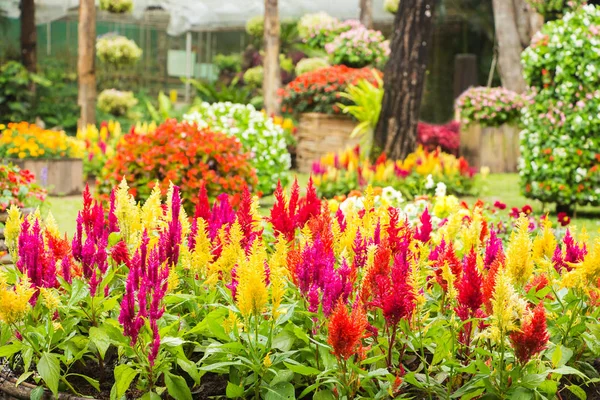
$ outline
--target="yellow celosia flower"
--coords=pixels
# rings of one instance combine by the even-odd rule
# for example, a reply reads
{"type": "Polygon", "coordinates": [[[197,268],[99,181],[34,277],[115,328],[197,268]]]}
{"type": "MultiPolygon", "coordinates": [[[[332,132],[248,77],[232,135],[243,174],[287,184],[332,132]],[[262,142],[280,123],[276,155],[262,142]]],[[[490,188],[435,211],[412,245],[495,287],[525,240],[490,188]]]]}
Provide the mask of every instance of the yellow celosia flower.
{"type": "Polygon", "coordinates": [[[197,233],[195,239],[195,244],[192,255],[190,268],[198,273],[206,274],[209,269],[209,267],[213,260],[213,256],[211,252],[211,244],[207,229],[207,224],[203,218],[197,218],[197,233]]]}
{"type": "Polygon", "coordinates": [[[442,275],[443,279],[447,282],[447,287],[446,294],[448,301],[452,301],[456,300],[457,296],[457,292],[455,286],[455,276],[452,272],[447,261],[446,261],[442,267],[442,275]]]}
{"type": "Polygon", "coordinates": [[[55,290],[50,288],[40,288],[40,294],[44,304],[48,310],[53,311],[57,309],[60,304],[60,300],[55,290]]]}
{"type": "Polygon", "coordinates": [[[263,364],[266,368],[270,368],[272,365],[272,361],[270,357],[270,353],[271,352],[267,353],[265,357],[264,356],[263,364]]]}
{"type": "Polygon", "coordinates": [[[448,217],[451,213],[457,211],[459,204],[458,198],[452,195],[448,196],[442,196],[436,197],[432,212],[437,217],[441,219],[448,217]]]}
{"type": "Polygon", "coordinates": [[[463,248],[466,253],[473,248],[478,251],[481,243],[480,238],[483,227],[483,217],[480,210],[474,211],[470,222],[466,228],[462,230],[461,234],[463,243],[463,248]]]}
{"type": "Polygon", "coordinates": [[[236,304],[242,315],[247,318],[253,315],[257,316],[263,312],[268,301],[268,294],[264,264],[267,254],[265,248],[259,240],[255,240],[252,246],[251,252],[248,258],[242,256],[239,260],[238,266],[236,271],[238,280],[236,304]]]}
{"type": "Polygon", "coordinates": [[[600,238],[597,238],[594,243],[592,248],[581,263],[573,264],[569,264],[574,269],[562,275],[561,286],[571,288],[577,287],[586,290],[590,287],[595,287],[600,276],[600,238]]]}
{"type": "Polygon", "coordinates": [[[29,300],[33,296],[34,291],[27,280],[22,280],[13,288],[7,285],[6,278],[2,272],[0,272],[0,320],[7,324],[15,324],[24,318],[30,308],[29,300]]]}
{"type": "Polygon", "coordinates": [[[115,215],[117,218],[120,231],[124,240],[129,244],[135,247],[139,244],[142,234],[141,212],[133,197],[129,193],[129,188],[125,179],[123,179],[118,187],[115,198],[115,215]]]}
{"type": "Polygon", "coordinates": [[[231,225],[228,235],[225,226],[219,231],[220,243],[224,243],[221,255],[217,261],[210,265],[208,280],[210,282],[214,282],[218,281],[219,277],[226,281],[230,280],[232,268],[244,257],[244,251],[240,244],[243,238],[243,232],[237,220],[231,225]]]}
{"type": "Polygon", "coordinates": [[[529,223],[526,217],[521,216],[517,222],[516,227],[516,231],[512,231],[507,251],[506,269],[516,286],[524,286],[529,280],[533,272],[534,265],[532,255],[532,243],[530,239],[528,229],[529,223]]]}
{"type": "Polygon", "coordinates": [[[547,218],[542,221],[543,228],[542,232],[536,236],[533,242],[533,258],[536,264],[544,264],[551,260],[555,251],[557,243],[555,236],[551,229],[552,224],[550,220],[547,218]]]}
{"type": "Polygon", "coordinates": [[[162,204],[162,195],[157,181],[150,195],[141,208],[141,220],[143,229],[146,229],[149,233],[160,227],[166,226],[166,224],[162,224],[163,215],[162,204]]]}
{"type": "Polygon", "coordinates": [[[50,212],[49,212],[44,222],[44,226],[46,231],[54,237],[59,238],[61,235],[56,221],[52,213],[50,212]]]}
{"type": "MultiPolygon", "coordinates": [[[[179,277],[176,271],[175,272],[175,268],[171,268],[169,272],[167,284],[167,291],[170,292],[174,292],[179,286],[179,277]]],[[[181,247],[185,247],[187,246],[183,246],[181,247]]]]}
{"type": "Polygon", "coordinates": [[[8,211],[8,217],[5,224],[4,232],[5,238],[5,242],[10,253],[14,264],[16,264],[18,257],[18,239],[21,229],[21,223],[23,222],[23,218],[20,211],[15,205],[11,205],[8,211]]]}
{"type": "Polygon", "coordinates": [[[233,332],[235,328],[236,329],[241,326],[241,324],[237,317],[237,315],[231,310],[229,310],[229,314],[227,318],[223,321],[223,327],[226,333],[228,333],[233,332]]]}
{"type": "Polygon", "coordinates": [[[506,339],[508,333],[514,330],[518,329],[517,322],[525,313],[527,309],[527,303],[518,296],[511,282],[511,278],[506,270],[502,269],[498,273],[492,299],[492,310],[491,323],[488,329],[488,335],[493,341],[498,342],[506,339]]]}
{"type": "Polygon", "coordinates": [[[271,294],[272,300],[272,315],[274,319],[278,318],[280,314],[279,308],[286,290],[287,260],[287,256],[288,250],[286,241],[280,238],[275,245],[275,251],[269,261],[271,294]]]}

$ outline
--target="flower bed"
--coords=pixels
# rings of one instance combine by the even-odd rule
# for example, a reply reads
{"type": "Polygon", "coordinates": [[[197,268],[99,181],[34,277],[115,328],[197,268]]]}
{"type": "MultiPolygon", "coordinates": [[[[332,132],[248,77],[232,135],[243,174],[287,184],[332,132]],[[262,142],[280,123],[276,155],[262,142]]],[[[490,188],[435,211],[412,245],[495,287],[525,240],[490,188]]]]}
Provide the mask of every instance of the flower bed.
{"type": "Polygon", "coordinates": [[[472,194],[474,172],[465,160],[436,150],[432,152],[425,150],[421,147],[411,154],[403,161],[397,161],[387,160],[383,154],[374,164],[361,156],[360,146],[338,153],[330,153],[313,164],[312,173],[319,192],[322,196],[329,198],[347,194],[354,190],[363,190],[368,185],[383,187],[390,186],[401,191],[406,196],[411,198],[417,195],[434,193],[436,182],[442,182],[447,186],[450,193],[457,194],[472,194]]]}
{"type": "Polygon", "coordinates": [[[108,161],[97,181],[100,194],[107,198],[112,188],[124,178],[132,183],[131,191],[141,199],[148,199],[157,184],[162,193],[166,193],[171,182],[181,185],[184,204],[189,211],[197,201],[196,192],[202,185],[206,188],[211,199],[223,192],[231,194],[235,202],[239,202],[242,189],[245,185],[255,188],[257,184],[256,172],[250,163],[250,155],[244,152],[239,141],[234,137],[186,122],[180,123],[171,118],[159,126],[152,132],[147,134],[134,129],[120,140],[115,150],[115,156],[108,161]]]}
{"type": "Polygon", "coordinates": [[[35,183],[35,177],[29,170],[22,170],[17,166],[9,164],[10,165],[0,165],[0,214],[4,213],[9,206],[14,205],[20,208],[26,208],[35,207],[45,200],[46,194],[45,190],[35,183]]]}
{"type": "Polygon", "coordinates": [[[209,127],[213,130],[221,132],[239,139],[245,151],[251,154],[250,163],[256,169],[258,178],[258,190],[264,194],[272,194],[279,180],[285,185],[289,182],[290,177],[289,172],[291,165],[291,159],[287,147],[286,133],[283,128],[275,124],[273,120],[257,110],[251,105],[227,103],[203,103],[190,109],[190,113],[184,116],[185,120],[197,123],[201,128],[209,127]]]}
{"type": "Polygon", "coordinates": [[[78,129],[76,138],[85,143],[84,169],[84,173],[89,180],[100,175],[102,169],[106,164],[115,154],[115,148],[121,137],[122,133],[120,123],[111,121],[109,122],[102,122],[99,130],[95,125],[90,125],[84,129],[78,129]]]}
{"type": "Polygon", "coordinates": [[[14,209],[7,224],[7,239],[16,261],[15,267],[0,273],[0,355],[20,380],[45,386],[56,396],[61,391],[100,397],[156,397],[165,392],[176,399],[190,399],[208,373],[219,375],[228,381],[220,395],[241,398],[300,397],[301,393],[315,397],[379,398],[452,396],[555,397],[560,389],[580,394],[594,369],[587,366],[599,355],[597,317],[600,239],[589,242],[570,233],[558,238],[547,221],[533,237],[523,215],[506,243],[498,238],[479,202],[472,207],[450,207],[445,218],[436,223],[427,208],[413,225],[405,223],[397,208],[377,202],[372,189],[365,190],[362,207],[350,206],[330,214],[310,185],[302,198],[296,185],[288,195],[278,188],[269,218],[257,216],[254,198],[246,190],[236,211],[225,194],[212,203],[201,189],[194,218],[190,222],[183,213],[179,188],[172,186],[164,204],[158,190],[141,206],[131,197],[126,183],[120,184],[107,208],[94,202],[87,191],[73,242],[64,241],[51,222],[44,223],[35,214],[22,219],[14,209]]]}

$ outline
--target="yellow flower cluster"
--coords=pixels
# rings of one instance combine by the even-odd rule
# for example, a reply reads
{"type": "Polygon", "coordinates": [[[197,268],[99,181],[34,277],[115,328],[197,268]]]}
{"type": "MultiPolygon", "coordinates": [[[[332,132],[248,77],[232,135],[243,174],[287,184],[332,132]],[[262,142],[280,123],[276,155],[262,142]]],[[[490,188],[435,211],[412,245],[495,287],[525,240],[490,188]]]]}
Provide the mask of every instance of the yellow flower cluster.
{"type": "Polygon", "coordinates": [[[22,320],[30,308],[29,300],[30,300],[34,293],[34,289],[32,289],[28,281],[25,279],[19,282],[13,287],[8,285],[6,277],[2,271],[0,271],[0,321],[1,321],[7,324],[14,324],[22,320]]]}
{"type": "Polygon", "coordinates": [[[75,138],[69,136],[63,131],[53,131],[44,129],[34,124],[30,124],[26,122],[9,123],[6,128],[0,131],[0,156],[12,158],[60,158],[64,157],[77,158],[82,158],[84,154],[84,142],[75,138]]]}

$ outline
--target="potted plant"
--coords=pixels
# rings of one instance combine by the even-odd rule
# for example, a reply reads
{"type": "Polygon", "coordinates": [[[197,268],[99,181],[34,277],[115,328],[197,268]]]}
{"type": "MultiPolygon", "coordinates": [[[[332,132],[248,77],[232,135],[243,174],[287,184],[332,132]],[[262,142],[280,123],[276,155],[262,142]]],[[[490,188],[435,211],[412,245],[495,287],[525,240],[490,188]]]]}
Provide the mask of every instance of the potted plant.
{"type": "Polygon", "coordinates": [[[473,167],[478,169],[483,166],[489,167],[491,173],[499,173],[516,172],[519,155],[519,129],[521,110],[526,104],[527,99],[517,93],[501,87],[492,88],[484,87],[475,87],[467,90],[457,99],[456,105],[457,113],[461,121],[460,138],[460,153],[473,167]]]}
{"type": "Polygon", "coordinates": [[[322,68],[301,75],[280,90],[280,94],[282,101],[282,112],[297,115],[299,120],[297,136],[297,159],[298,167],[301,172],[310,172],[313,163],[327,153],[343,150],[348,146],[358,144],[358,138],[350,138],[356,124],[354,120],[344,115],[339,104],[350,104],[350,100],[341,96],[339,92],[344,92],[349,84],[356,84],[361,80],[367,80],[376,85],[376,79],[371,68],[356,69],[341,65],[322,68]]]}
{"type": "Polygon", "coordinates": [[[44,129],[36,125],[25,122],[10,123],[0,131],[0,159],[5,163],[12,163],[23,169],[27,169],[33,173],[38,184],[49,191],[50,195],[66,195],[82,193],[83,185],[83,164],[82,160],[84,149],[84,144],[75,138],[67,136],[64,131],[53,131],[44,129]]]}

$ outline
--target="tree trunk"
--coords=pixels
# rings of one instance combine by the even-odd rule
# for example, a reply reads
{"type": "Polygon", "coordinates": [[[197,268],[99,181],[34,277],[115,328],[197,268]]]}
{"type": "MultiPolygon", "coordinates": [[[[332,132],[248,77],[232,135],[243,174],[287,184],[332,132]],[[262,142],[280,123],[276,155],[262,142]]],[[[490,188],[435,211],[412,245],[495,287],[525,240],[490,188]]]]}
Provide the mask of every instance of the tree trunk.
{"type": "Polygon", "coordinates": [[[433,16],[435,0],[401,0],[394,22],[394,30],[391,46],[391,55],[384,72],[384,95],[380,117],[375,132],[374,138],[376,151],[384,151],[391,159],[403,159],[416,148],[417,127],[427,64],[428,53],[433,29],[433,16]]]}
{"type": "Polygon", "coordinates": [[[370,29],[373,27],[372,10],[372,0],[360,0],[360,22],[366,27],[370,29]]]}
{"type": "Polygon", "coordinates": [[[21,0],[21,6],[20,4],[21,14],[20,18],[21,26],[20,38],[21,52],[21,60],[23,65],[31,72],[36,72],[37,68],[37,59],[36,55],[37,45],[37,34],[35,22],[35,5],[34,0],[21,0]]]}
{"type": "Polygon", "coordinates": [[[278,8],[278,0],[265,0],[264,29],[264,43],[265,51],[263,65],[264,69],[263,86],[263,90],[264,104],[267,115],[279,114],[279,104],[277,92],[281,84],[281,77],[279,67],[280,31],[278,8]]]}
{"type": "Polygon", "coordinates": [[[517,22],[517,13],[514,1],[507,0],[493,0],[493,5],[496,36],[498,43],[498,66],[502,84],[505,88],[521,93],[525,91],[526,85],[521,64],[521,53],[523,49],[522,39],[517,22]]]}
{"type": "Polygon", "coordinates": [[[79,123],[79,126],[83,128],[89,124],[95,124],[96,88],[95,61],[96,21],[96,12],[94,0],[80,0],[79,9],[78,40],[78,62],[77,66],[79,83],[78,102],[81,111],[79,123]]]}

